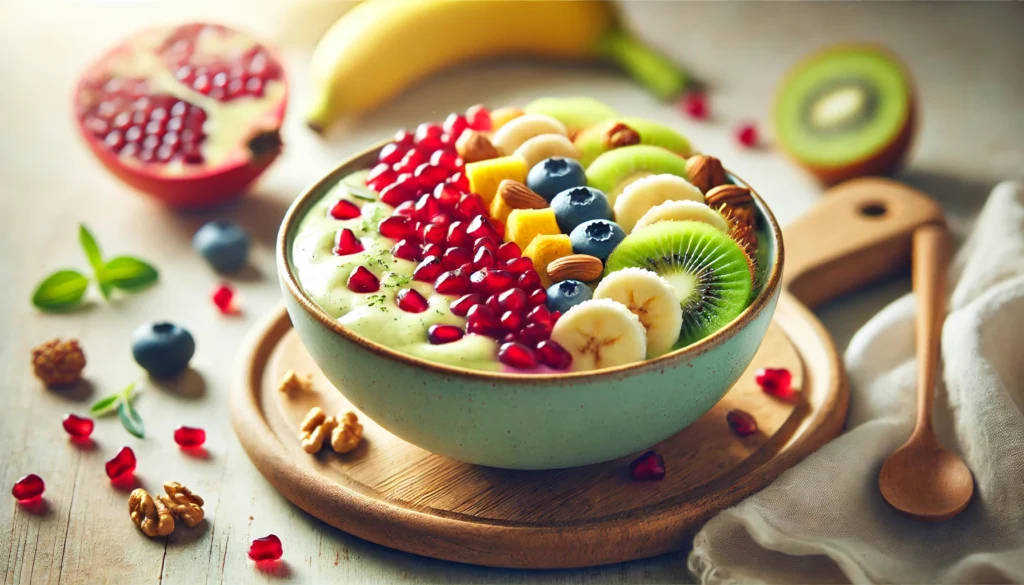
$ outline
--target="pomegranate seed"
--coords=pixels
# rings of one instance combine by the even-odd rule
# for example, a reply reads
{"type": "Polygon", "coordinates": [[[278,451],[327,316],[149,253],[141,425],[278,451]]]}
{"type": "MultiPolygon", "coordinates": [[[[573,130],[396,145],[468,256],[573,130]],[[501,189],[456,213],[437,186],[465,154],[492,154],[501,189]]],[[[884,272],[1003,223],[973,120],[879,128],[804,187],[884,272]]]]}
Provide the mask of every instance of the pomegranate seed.
{"type": "Polygon", "coordinates": [[[392,215],[380,221],[378,225],[378,230],[380,234],[391,239],[400,240],[409,236],[412,232],[409,217],[402,215],[392,215]]]}
{"type": "Polygon", "coordinates": [[[397,181],[398,173],[389,169],[374,178],[367,178],[366,186],[378,192],[382,192],[387,187],[393,184],[397,181]]]}
{"type": "Polygon", "coordinates": [[[551,320],[553,325],[556,324],[561,317],[562,316],[562,312],[557,310],[551,312],[551,320]]]}
{"type": "Polygon", "coordinates": [[[527,300],[527,295],[522,289],[514,288],[503,292],[497,297],[498,302],[500,307],[505,310],[520,311],[526,306],[527,300]]]}
{"type": "Polygon", "coordinates": [[[447,169],[449,172],[459,170],[464,166],[464,162],[458,155],[456,151],[451,149],[437,150],[432,154],[429,160],[430,164],[442,168],[447,169]]]}
{"type": "Polygon", "coordinates": [[[463,330],[456,326],[450,325],[440,325],[436,324],[428,327],[428,341],[432,344],[439,345],[453,342],[461,339],[464,335],[463,330]]]}
{"type": "Polygon", "coordinates": [[[453,174],[446,180],[446,184],[453,186],[463,192],[468,192],[470,187],[468,177],[461,171],[453,174]]]}
{"type": "Polygon", "coordinates": [[[275,561],[280,559],[283,555],[283,548],[280,540],[275,534],[271,534],[264,537],[254,539],[250,545],[248,552],[248,557],[255,561],[275,561]]]}
{"type": "Polygon", "coordinates": [[[433,189],[437,184],[442,184],[449,174],[449,170],[442,166],[437,166],[433,165],[428,162],[418,166],[414,172],[414,177],[418,178],[421,186],[426,188],[433,189]]]}
{"type": "Polygon", "coordinates": [[[654,481],[664,479],[666,471],[664,461],[661,455],[653,451],[648,451],[629,464],[630,475],[633,481],[654,481]]]}
{"type": "Polygon", "coordinates": [[[475,271],[470,277],[468,281],[472,284],[474,292],[488,293],[488,294],[500,292],[509,288],[515,281],[515,275],[508,271],[486,268],[475,271]]]}
{"type": "Polygon", "coordinates": [[[541,307],[546,303],[547,297],[545,290],[542,288],[538,288],[533,291],[529,296],[529,303],[534,306],[541,307]]]}
{"type": "Polygon", "coordinates": [[[512,332],[508,332],[501,340],[503,343],[516,342],[518,341],[517,333],[512,332]]]}
{"type": "Polygon", "coordinates": [[[728,412],[726,417],[728,425],[737,436],[748,436],[757,432],[758,429],[756,421],[749,413],[738,409],[733,409],[728,412]]]}
{"type": "Polygon", "coordinates": [[[442,257],[442,264],[445,269],[450,270],[454,270],[471,261],[471,254],[468,249],[459,247],[452,247],[445,251],[442,257]]]}
{"type": "Polygon", "coordinates": [[[421,250],[419,245],[407,239],[402,239],[391,248],[391,254],[397,258],[412,261],[419,261],[421,250]]]}
{"type": "Polygon", "coordinates": [[[410,148],[406,145],[404,145],[394,142],[384,146],[380,152],[378,159],[380,162],[392,165],[401,161],[410,148]]]}
{"type": "Polygon", "coordinates": [[[383,177],[389,178],[390,180],[379,182],[383,185],[389,184],[397,179],[398,174],[392,169],[391,165],[384,163],[378,163],[368,172],[365,183],[369,186],[378,182],[383,177]]]}
{"type": "Polygon", "coordinates": [[[514,242],[506,242],[499,246],[496,253],[497,260],[500,262],[507,262],[521,256],[522,252],[519,246],[514,242]]]}
{"type": "Polygon", "coordinates": [[[471,333],[484,335],[495,338],[500,338],[503,334],[498,320],[493,313],[488,307],[479,304],[470,308],[466,316],[467,322],[467,332],[471,333]]]}
{"type": "Polygon", "coordinates": [[[405,201],[397,206],[394,210],[394,215],[400,215],[408,217],[411,216],[414,210],[415,202],[413,201],[405,201]]]}
{"type": "Polygon", "coordinates": [[[755,375],[755,380],[764,392],[770,395],[783,400],[791,400],[796,397],[796,392],[792,387],[792,374],[788,369],[782,368],[760,368],[755,375]]]}
{"type": "Polygon", "coordinates": [[[396,294],[397,305],[404,311],[412,313],[422,313],[430,307],[427,301],[417,290],[406,288],[401,290],[396,294]]]}
{"type": "Polygon", "coordinates": [[[751,123],[748,123],[740,125],[736,132],[736,138],[741,145],[748,148],[754,148],[758,143],[758,132],[755,126],[751,123]]]}
{"type": "Polygon", "coordinates": [[[62,425],[65,431],[74,438],[83,439],[88,438],[94,430],[94,422],[91,418],[80,417],[70,413],[65,415],[62,421],[62,425]]]}
{"type": "Polygon", "coordinates": [[[451,222],[451,218],[447,214],[443,213],[438,213],[429,219],[428,223],[438,225],[447,229],[451,222]]]}
{"type": "Polygon", "coordinates": [[[466,110],[466,117],[469,128],[482,132],[489,132],[492,128],[492,122],[489,110],[482,105],[474,105],[466,110]]]}
{"type": "Polygon", "coordinates": [[[544,325],[535,323],[528,323],[519,334],[520,339],[524,343],[534,346],[538,345],[542,341],[546,340],[550,337],[551,331],[550,327],[545,327],[544,325]]]}
{"type": "Polygon", "coordinates": [[[462,195],[456,188],[446,184],[438,184],[433,191],[433,196],[440,207],[447,210],[451,210],[456,207],[462,195]]]}
{"type": "Polygon", "coordinates": [[[544,340],[536,344],[536,353],[541,363],[553,369],[560,370],[566,369],[571,365],[572,357],[561,345],[554,341],[550,340],[544,340]]]}
{"type": "Polygon", "coordinates": [[[449,309],[451,313],[461,317],[465,317],[470,309],[474,306],[480,304],[482,301],[481,296],[477,294],[466,294],[450,304],[449,309]]]}
{"type": "Polygon", "coordinates": [[[446,241],[448,245],[453,246],[467,247],[471,244],[472,240],[467,233],[465,224],[460,221],[454,221],[448,229],[446,241]]]}
{"type": "Polygon", "coordinates": [[[385,187],[379,191],[381,201],[386,204],[396,207],[415,198],[416,190],[418,186],[414,179],[410,176],[404,178],[401,174],[397,180],[393,183],[385,187]]]}
{"type": "Polygon", "coordinates": [[[540,279],[538,274],[535,270],[531,270],[525,272],[520,275],[517,282],[518,286],[524,289],[529,290],[539,286],[540,284],[540,279]]]}
{"type": "Polygon", "coordinates": [[[685,95],[680,104],[682,110],[695,120],[705,120],[709,115],[709,111],[705,94],[696,92],[685,95]]]}
{"type": "Polygon", "coordinates": [[[467,227],[467,234],[474,239],[485,237],[491,237],[496,240],[501,238],[493,227],[487,216],[481,214],[473,218],[467,227]]]}
{"type": "Polygon", "coordinates": [[[440,245],[436,244],[428,244],[423,247],[423,252],[422,256],[425,258],[428,256],[435,256],[439,258],[443,255],[444,247],[440,245]]]}
{"type": "Polygon", "coordinates": [[[507,330],[517,330],[522,323],[522,319],[517,312],[509,310],[504,312],[499,319],[501,326],[507,330]]]}
{"type": "Polygon", "coordinates": [[[134,472],[137,462],[133,450],[129,447],[125,446],[120,449],[116,455],[105,463],[105,468],[107,476],[113,481],[126,476],[134,472]]]}
{"type": "Polygon", "coordinates": [[[211,296],[212,302],[222,314],[232,314],[238,312],[238,305],[235,291],[230,285],[223,283],[215,288],[211,296]]]}
{"type": "Polygon", "coordinates": [[[360,208],[350,201],[344,199],[339,201],[330,209],[330,214],[334,219],[341,220],[346,220],[353,219],[360,216],[361,212],[360,208]]]}
{"type": "Polygon", "coordinates": [[[517,274],[521,274],[534,269],[533,263],[531,259],[524,257],[520,257],[507,261],[506,264],[507,269],[517,274]]]}
{"type": "Polygon", "coordinates": [[[448,134],[457,139],[465,129],[469,128],[469,123],[466,117],[452,112],[446,119],[443,124],[443,130],[448,134]]]}
{"type": "Polygon", "coordinates": [[[476,239],[473,245],[473,249],[485,248],[494,255],[497,253],[498,245],[495,239],[489,236],[487,236],[476,239]]]}
{"type": "Polygon", "coordinates": [[[531,369],[536,367],[537,363],[536,358],[532,350],[521,343],[512,342],[502,344],[498,352],[498,360],[505,364],[518,369],[531,369]]]}
{"type": "Polygon", "coordinates": [[[12,495],[20,502],[30,501],[41,497],[45,489],[45,483],[37,474],[29,474],[16,481],[12,488],[12,495]]]}
{"type": "Polygon", "coordinates": [[[469,292],[470,284],[470,279],[460,272],[456,271],[450,271],[442,273],[435,281],[434,286],[436,291],[441,294],[450,295],[462,295],[469,292]]]}
{"type": "Polygon", "coordinates": [[[461,197],[455,209],[463,218],[468,219],[478,216],[487,214],[487,208],[482,199],[478,195],[467,193],[461,197]]]}
{"type": "Polygon", "coordinates": [[[494,257],[491,251],[485,248],[478,248],[472,260],[472,268],[478,270],[484,268],[489,268],[494,266],[495,262],[494,257]]]}
{"type": "Polygon", "coordinates": [[[379,281],[377,277],[371,273],[368,269],[363,266],[357,266],[350,275],[347,281],[347,287],[354,292],[361,293],[369,293],[379,291],[379,281]]]}
{"type": "Polygon", "coordinates": [[[428,224],[422,231],[422,238],[425,243],[441,245],[445,243],[447,230],[443,227],[435,224],[428,224]]]}
{"type": "Polygon", "coordinates": [[[354,254],[364,251],[364,247],[360,240],[354,234],[351,229],[344,228],[337,232],[333,254],[340,256],[354,254]]]}
{"type": "Polygon", "coordinates": [[[394,142],[399,145],[403,146],[410,147],[414,144],[414,138],[413,134],[408,132],[404,130],[399,130],[396,134],[394,138],[394,142]]]}
{"type": "Polygon", "coordinates": [[[413,173],[415,169],[428,160],[429,156],[419,149],[410,149],[403,157],[401,161],[393,166],[394,170],[404,173],[413,173]]]}
{"type": "Polygon", "coordinates": [[[206,438],[206,433],[204,429],[185,426],[180,426],[174,431],[173,436],[175,443],[184,448],[194,448],[202,446],[205,442],[206,438]]]}
{"type": "Polygon", "coordinates": [[[417,146],[423,148],[431,150],[436,150],[442,146],[442,142],[441,138],[444,133],[444,129],[436,124],[422,123],[416,129],[414,139],[417,146]]]}
{"type": "Polygon", "coordinates": [[[551,317],[549,311],[545,305],[539,305],[528,311],[526,317],[528,322],[538,324],[544,324],[551,325],[551,317]]]}
{"type": "Polygon", "coordinates": [[[417,281],[432,282],[438,278],[443,271],[443,266],[439,257],[431,255],[427,255],[414,270],[413,277],[417,281]]]}
{"type": "Polygon", "coordinates": [[[486,300],[485,304],[495,315],[499,315],[504,312],[504,311],[500,305],[497,293],[489,296],[486,300]]]}

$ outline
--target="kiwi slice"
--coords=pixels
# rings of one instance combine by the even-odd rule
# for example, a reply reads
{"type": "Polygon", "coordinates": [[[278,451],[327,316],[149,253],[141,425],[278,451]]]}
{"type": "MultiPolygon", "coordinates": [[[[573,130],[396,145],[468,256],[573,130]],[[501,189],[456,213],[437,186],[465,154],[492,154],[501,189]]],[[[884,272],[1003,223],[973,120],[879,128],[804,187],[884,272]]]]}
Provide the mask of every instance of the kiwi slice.
{"type": "Polygon", "coordinates": [[[617,112],[609,106],[595,99],[587,97],[561,98],[547,97],[538,99],[526,105],[523,109],[526,113],[534,113],[547,115],[560,121],[565,124],[570,137],[585,128],[617,116],[617,112]]]}
{"type": "Polygon", "coordinates": [[[813,54],[794,67],[777,90],[773,119],[775,134],[781,147],[793,158],[825,181],[836,182],[857,176],[892,172],[901,162],[909,148],[913,132],[915,107],[913,87],[905,68],[894,56],[880,48],[861,45],[837,45],[813,54]]]}
{"type": "Polygon", "coordinates": [[[635,231],[622,240],[606,261],[605,275],[629,267],[639,267],[651,270],[668,280],[674,289],[683,311],[683,322],[678,347],[689,345],[717,331],[741,314],[748,304],[753,286],[747,258],[738,244],[713,226],[695,221],[669,221],[657,223],[635,231]]]}
{"type": "Polygon", "coordinates": [[[586,169],[588,185],[601,191],[607,196],[610,205],[614,205],[614,201],[624,188],[635,180],[654,174],[671,174],[686,178],[686,159],[675,153],[658,146],[639,144],[612,149],[600,155],[586,169]]]}
{"type": "Polygon", "coordinates": [[[659,146],[675,153],[683,157],[689,157],[692,153],[692,148],[688,139],[678,132],[666,126],[646,119],[634,117],[624,117],[605,121],[591,126],[578,133],[574,139],[574,143],[581,154],[580,162],[586,168],[600,155],[610,150],[610,146],[605,142],[605,134],[608,129],[619,123],[627,125],[640,135],[640,144],[659,146]]]}

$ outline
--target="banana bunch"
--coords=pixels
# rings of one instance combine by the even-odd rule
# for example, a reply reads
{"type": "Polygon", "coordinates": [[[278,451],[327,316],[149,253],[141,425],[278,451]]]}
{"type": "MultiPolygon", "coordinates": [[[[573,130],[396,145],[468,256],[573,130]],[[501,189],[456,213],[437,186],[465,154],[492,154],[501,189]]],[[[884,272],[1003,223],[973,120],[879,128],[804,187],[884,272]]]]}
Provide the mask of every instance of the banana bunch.
{"type": "Polygon", "coordinates": [[[619,28],[614,6],[603,0],[540,0],[525,2],[477,0],[364,0],[339,18],[322,38],[313,53],[310,70],[315,96],[306,117],[308,126],[322,132],[337,118],[361,113],[389,100],[416,82],[440,70],[459,63],[505,55],[537,56],[561,60],[611,60],[622,67],[660,98],[667,99],[679,94],[687,81],[683,73],[668,60],[632,38],[619,28]]]}

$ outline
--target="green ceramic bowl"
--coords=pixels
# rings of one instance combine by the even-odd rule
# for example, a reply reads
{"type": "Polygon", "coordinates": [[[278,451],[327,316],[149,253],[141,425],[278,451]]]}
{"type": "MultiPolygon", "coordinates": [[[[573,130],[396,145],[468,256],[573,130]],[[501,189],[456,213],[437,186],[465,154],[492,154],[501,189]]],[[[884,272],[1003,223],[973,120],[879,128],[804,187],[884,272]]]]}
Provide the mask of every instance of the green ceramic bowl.
{"type": "Polygon", "coordinates": [[[374,164],[380,146],[351,157],[301,194],[287,211],[277,241],[277,265],[287,311],[305,347],[328,378],[354,406],[395,435],[426,450],[466,462],[495,467],[526,470],[571,467],[606,461],[640,451],[686,428],[718,402],[751,362],[769,326],[781,289],[783,250],[779,225],[760,197],[755,194],[760,241],[759,292],[748,308],[725,328],[693,345],[652,360],[594,372],[541,375],[478,372],[435,363],[402,354],[346,330],[306,296],[296,278],[290,252],[296,231],[307,210],[344,176],[374,164]]]}

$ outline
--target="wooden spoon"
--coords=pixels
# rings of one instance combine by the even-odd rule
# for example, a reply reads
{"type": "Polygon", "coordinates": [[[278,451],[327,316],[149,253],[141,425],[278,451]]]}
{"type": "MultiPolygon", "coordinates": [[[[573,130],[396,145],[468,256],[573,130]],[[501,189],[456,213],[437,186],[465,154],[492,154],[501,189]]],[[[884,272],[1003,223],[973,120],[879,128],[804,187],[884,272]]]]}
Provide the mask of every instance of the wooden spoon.
{"type": "Polygon", "coordinates": [[[909,439],[884,462],[878,480],[880,492],[888,504],[901,513],[920,520],[940,521],[952,518],[968,505],[974,490],[973,476],[963,459],[942,447],[936,439],[932,426],[932,413],[935,390],[935,377],[942,323],[944,319],[948,260],[948,238],[945,227],[940,225],[926,225],[914,231],[912,272],[913,288],[917,296],[916,341],[918,367],[917,418],[915,428],[909,439]]]}

